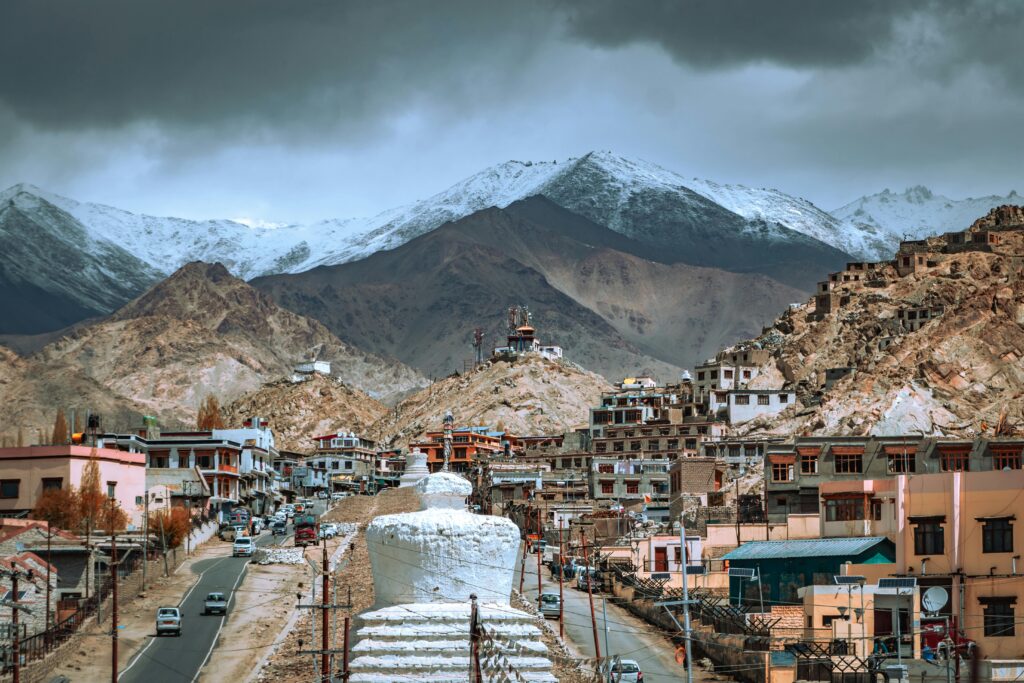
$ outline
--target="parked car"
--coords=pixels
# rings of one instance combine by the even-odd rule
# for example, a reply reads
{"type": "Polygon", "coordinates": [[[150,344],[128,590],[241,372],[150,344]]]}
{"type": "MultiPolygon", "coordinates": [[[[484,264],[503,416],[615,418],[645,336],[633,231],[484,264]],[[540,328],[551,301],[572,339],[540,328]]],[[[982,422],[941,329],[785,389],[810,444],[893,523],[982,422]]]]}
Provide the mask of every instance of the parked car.
{"type": "Polygon", "coordinates": [[[271,526],[271,530],[272,536],[283,535],[287,535],[287,524],[283,521],[274,521],[271,526]]]}
{"type": "Polygon", "coordinates": [[[182,627],[182,616],[178,607],[161,607],[157,609],[156,620],[156,633],[158,637],[165,634],[172,634],[176,636],[180,636],[182,627]]]}
{"type": "Polygon", "coordinates": [[[601,588],[601,579],[596,569],[592,567],[589,568],[580,566],[577,571],[576,587],[581,590],[588,590],[587,582],[589,577],[591,591],[598,590],[601,588]]]}
{"type": "Polygon", "coordinates": [[[334,538],[338,533],[338,529],[337,524],[331,523],[320,524],[319,535],[320,538],[334,538]]]}
{"type": "Polygon", "coordinates": [[[540,596],[538,609],[544,618],[552,617],[556,618],[560,616],[561,608],[561,601],[558,593],[549,593],[545,592],[540,596]]]}
{"type": "Polygon", "coordinates": [[[209,615],[215,613],[225,615],[227,610],[227,599],[224,593],[220,592],[210,592],[206,597],[204,604],[204,615],[209,615]]]}
{"type": "Polygon", "coordinates": [[[348,496],[350,494],[343,492],[336,492],[331,494],[330,498],[335,501],[340,500],[348,496]]]}
{"type": "Polygon", "coordinates": [[[616,662],[610,662],[606,663],[601,666],[602,676],[602,680],[610,680],[616,683],[643,683],[644,677],[636,660],[626,659],[621,659],[616,662]],[[610,667],[610,676],[606,675],[610,667]]]}
{"type": "Polygon", "coordinates": [[[321,491],[316,494],[317,499],[325,499],[329,498],[329,493],[325,491],[321,491]]]}
{"type": "Polygon", "coordinates": [[[248,537],[240,537],[235,539],[233,543],[232,556],[237,557],[250,557],[253,555],[255,544],[252,538],[248,537]]]}

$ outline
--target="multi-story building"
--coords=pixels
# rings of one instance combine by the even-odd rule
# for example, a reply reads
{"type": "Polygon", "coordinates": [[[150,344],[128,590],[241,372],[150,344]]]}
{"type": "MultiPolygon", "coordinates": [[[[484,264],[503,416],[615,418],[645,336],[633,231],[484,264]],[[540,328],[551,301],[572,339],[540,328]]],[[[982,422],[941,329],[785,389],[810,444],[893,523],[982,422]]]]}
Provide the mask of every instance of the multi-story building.
{"type": "Polygon", "coordinates": [[[657,388],[640,388],[602,394],[600,406],[590,408],[590,435],[595,440],[604,436],[607,429],[622,427],[636,427],[660,420],[677,423],[682,421],[683,413],[681,407],[674,407],[680,405],[680,396],[657,388]]]}
{"type": "Polygon", "coordinates": [[[766,499],[769,517],[776,520],[790,513],[814,513],[818,511],[821,483],[829,481],[858,481],[910,474],[1021,469],[1024,439],[987,439],[963,440],[906,435],[882,437],[798,437],[790,441],[766,444],[764,462],[766,499]]]}
{"type": "Polygon", "coordinates": [[[711,392],[722,392],[744,387],[759,374],[759,368],[769,360],[769,351],[750,348],[737,350],[728,350],[720,352],[714,357],[695,367],[695,378],[693,382],[694,397],[699,402],[705,402],[711,392]]]}
{"type": "Polygon", "coordinates": [[[340,431],[334,434],[315,437],[316,451],[307,459],[312,466],[326,470],[330,479],[331,491],[340,491],[348,489],[366,490],[375,472],[378,455],[375,442],[350,432],[340,431]]]}
{"type": "MultiPolygon", "coordinates": [[[[476,466],[480,459],[502,455],[511,455],[513,450],[518,450],[517,438],[510,434],[496,431],[484,426],[475,427],[461,427],[453,430],[449,470],[456,472],[465,472],[476,466]]],[[[410,450],[418,448],[427,455],[427,463],[432,473],[440,471],[444,464],[444,432],[440,431],[427,432],[424,442],[410,444],[410,450]]]]}
{"type": "Polygon", "coordinates": [[[714,459],[702,458],[677,459],[669,468],[669,494],[670,518],[676,519],[687,504],[696,502],[703,508],[713,504],[720,505],[721,501],[711,499],[713,495],[722,489],[723,481],[723,471],[714,459]]]}
{"type": "Polygon", "coordinates": [[[74,445],[39,446],[0,448],[0,511],[6,516],[19,516],[32,512],[44,490],[81,487],[83,472],[90,462],[95,462],[98,468],[101,493],[108,494],[110,484],[114,484],[114,496],[119,506],[127,515],[132,529],[141,528],[146,484],[146,457],[138,452],[127,452],[101,444],[96,448],[74,445]]]}
{"type": "Polygon", "coordinates": [[[651,460],[634,459],[623,460],[613,457],[603,457],[595,455],[592,460],[591,479],[591,497],[596,500],[614,500],[619,502],[634,501],[642,501],[658,505],[668,505],[670,491],[668,470],[670,465],[667,459],[651,460]]]}
{"type": "Polygon", "coordinates": [[[776,415],[796,404],[796,391],[784,389],[737,389],[729,391],[713,391],[708,396],[708,411],[710,415],[722,415],[729,425],[742,423],[766,415],[776,415]]]}
{"type": "Polygon", "coordinates": [[[682,456],[692,456],[697,455],[702,444],[708,441],[718,441],[728,432],[724,422],[693,418],[676,422],[656,421],[648,423],[624,426],[605,427],[602,436],[592,439],[592,450],[597,455],[612,455],[622,458],[673,459],[682,456]]]}

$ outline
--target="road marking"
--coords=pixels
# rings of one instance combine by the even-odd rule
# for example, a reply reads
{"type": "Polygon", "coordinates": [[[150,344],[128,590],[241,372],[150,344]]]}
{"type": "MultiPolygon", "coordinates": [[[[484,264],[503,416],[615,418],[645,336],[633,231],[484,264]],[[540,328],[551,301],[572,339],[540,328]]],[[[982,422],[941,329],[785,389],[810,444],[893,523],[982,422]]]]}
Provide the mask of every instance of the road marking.
{"type": "MultiPolygon", "coordinates": [[[[195,675],[191,680],[191,683],[195,683],[198,679],[202,670],[208,661],[217,643],[219,636],[227,617],[226,613],[221,618],[220,622],[211,643],[210,648],[198,668],[195,675]]],[[[248,561],[243,567],[231,590],[231,595],[228,605],[229,611],[231,602],[235,600],[235,592],[240,582],[247,572],[248,561]]]]}

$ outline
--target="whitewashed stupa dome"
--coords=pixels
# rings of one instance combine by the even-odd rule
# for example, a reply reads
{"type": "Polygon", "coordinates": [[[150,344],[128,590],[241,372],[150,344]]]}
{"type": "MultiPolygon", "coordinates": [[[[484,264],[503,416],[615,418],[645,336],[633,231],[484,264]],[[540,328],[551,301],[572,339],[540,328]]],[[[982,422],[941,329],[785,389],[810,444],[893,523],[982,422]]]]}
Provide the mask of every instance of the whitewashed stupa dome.
{"type": "Polygon", "coordinates": [[[465,603],[474,592],[482,602],[508,604],[512,587],[515,561],[520,540],[519,528],[512,522],[502,517],[473,514],[465,509],[465,498],[472,493],[471,483],[452,473],[434,473],[420,481],[415,487],[427,509],[416,512],[377,517],[367,528],[366,540],[372,566],[377,608],[414,603],[465,603]]]}

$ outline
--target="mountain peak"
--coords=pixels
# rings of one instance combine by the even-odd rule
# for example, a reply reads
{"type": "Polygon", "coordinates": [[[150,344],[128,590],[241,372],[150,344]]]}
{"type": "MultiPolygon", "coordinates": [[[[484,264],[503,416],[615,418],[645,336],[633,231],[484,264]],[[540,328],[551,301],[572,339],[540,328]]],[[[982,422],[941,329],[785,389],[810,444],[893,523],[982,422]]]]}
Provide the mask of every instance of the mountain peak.
{"type": "Polygon", "coordinates": [[[930,189],[922,185],[918,185],[907,188],[903,196],[908,200],[915,203],[922,203],[935,197],[930,189]]]}

